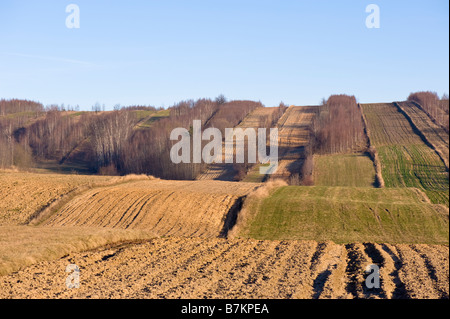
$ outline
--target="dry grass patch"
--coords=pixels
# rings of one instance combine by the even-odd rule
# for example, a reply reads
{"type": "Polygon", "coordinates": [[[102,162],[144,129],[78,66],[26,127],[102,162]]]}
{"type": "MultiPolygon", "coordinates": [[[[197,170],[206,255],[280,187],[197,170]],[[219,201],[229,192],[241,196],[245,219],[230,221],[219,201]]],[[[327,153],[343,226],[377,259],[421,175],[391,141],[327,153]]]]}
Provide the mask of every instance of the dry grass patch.
{"type": "Polygon", "coordinates": [[[63,227],[65,228],[51,227],[15,226],[0,226],[0,276],[16,271],[33,264],[42,261],[57,259],[69,254],[123,242],[138,241],[150,239],[155,237],[154,233],[143,230],[127,230],[100,228],[78,227],[63,227]]]}

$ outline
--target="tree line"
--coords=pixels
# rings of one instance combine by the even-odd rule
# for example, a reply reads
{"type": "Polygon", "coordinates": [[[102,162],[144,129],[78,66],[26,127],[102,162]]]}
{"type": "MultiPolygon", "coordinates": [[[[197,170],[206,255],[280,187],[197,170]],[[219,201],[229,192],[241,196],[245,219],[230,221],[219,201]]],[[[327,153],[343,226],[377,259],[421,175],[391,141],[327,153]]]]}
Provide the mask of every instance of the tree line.
{"type": "Polygon", "coordinates": [[[82,162],[92,173],[113,174],[148,174],[163,178],[174,179],[193,179],[205,169],[205,164],[173,164],[170,160],[170,149],[176,141],[170,141],[170,134],[173,128],[182,127],[192,131],[193,120],[201,120],[203,130],[209,127],[219,128],[224,136],[224,129],[234,127],[239,124],[248,113],[258,107],[263,107],[262,102],[246,101],[227,101],[223,95],[214,100],[208,99],[191,100],[179,102],[168,109],[168,116],[154,121],[150,127],[138,130],[137,125],[141,119],[136,116],[137,111],[157,112],[154,107],[139,106],[123,107],[116,106],[113,111],[102,112],[98,107],[93,107],[94,112],[67,112],[63,107],[53,106],[44,108],[40,103],[22,100],[0,100],[0,167],[18,166],[27,167],[38,161],[56,161],[60,163],[70,163],[77,160],[82,162]]]}
{"type": "Polygon", "coordinates": [[[0,102],[0,167],[7,167],[15,165],[22,166],[28,165],[30,163],[31,159],[29,146],[25,143],[19,143],[20,137],[23,132],[23,126],[31,120],[29,119],[35,119],[41,116],[45,111],[44,106],[40,103],[28,100],[12,99],[11,100],[1,99],[0,102]]]}
{"type": "MultiPolygon", "coordinates": [[[[187,101],[181,102],[170,109],[170,116],[155,122],[150,129],[136,131],[132,136],[124,150],[128,156],[123,156],[123,161],[117,165],[121,173],[125,174],[132,173],[142,173],[156,176],[168,179],[195,179],[197,175],[206,169],[206,163],[193,163],[192,158],[190,163],[183,163],[175,164],[170,161],[170,150],[177,141],[170,141],[170,133],[174,128],[181,127],[188,129],[191,134],[191,146],[192,144],[192,126],[193,120],[200,120],[202,125],[202,130],[212,127],[220,129],[224,139],[225,134],[225,128],[232,128],[239,124],[249,112],[258,107],[263,107],[262,103],[251,101],[232,101],[228,102],[223,99],[217,99],[213,101],[209,99],[202,99],[195,101],[187,101]]],[[[209,141],[202,141],[202,147],[209,141]]]]}

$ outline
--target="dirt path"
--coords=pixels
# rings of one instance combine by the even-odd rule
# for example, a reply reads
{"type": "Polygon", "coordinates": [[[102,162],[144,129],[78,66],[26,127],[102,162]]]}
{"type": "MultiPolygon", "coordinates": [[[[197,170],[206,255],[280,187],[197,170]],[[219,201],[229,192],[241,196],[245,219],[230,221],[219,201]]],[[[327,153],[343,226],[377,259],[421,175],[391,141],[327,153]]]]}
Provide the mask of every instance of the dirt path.
{"type": "Polygon", "coordinates": [[[299,173],[302,166],[305,155],[304,149],[309,143],[310,138],[309,127],[315,114],[315,106],[290,106],[278,122],[279,132],[278,141],[279,139],[279,163],[278,170],[270,177],[274,179],[281,178],[289,178],[292,174],[299,173]]]}
{"type": "Polygon", "coordinates": [[[448,264],[449,260],[448,246],[414,245],[353,244],[339,245],[330,242],[318,243],[311,241],[270,241],[187,238],[160,238],[139,244],[125,245],[70,255],[55,261],[39,263],[23,270],[0,278],[0,298],[257,298],[436,298],[448,298],[449,286],[448,264]],[[372,263],[380,266],[381,288],[368,289],[365,285],[365,268],[372,263]],[[65,271],[68,264],[77,264],[80,269],[80,289],[68,289],[64,283],[68,275],[65,271]]]}
{"type": "MultiPolygon", "coordinates": [[[[233,181],[234,177],[236,173],[233,167],[233,164],[229,164],[225,163],[225,158],[232,159],[234,158],[236,144],[233,140],[233,147],[231,152],[226,152],[227,149],[225,141],[222,146],[222,155],[223,153],[222,163],[214,164],[209,165],[207,170],[196,178],[198,180],[212,180],[233,181]]],[[[244,119],[236,128],[240,128],[244,130],[248,128],[252,128],[256,129],[260,128],[265,127],[267,118],[271,118],[278,108],[274,107],[262,107],[256,109],[246,116],[244,119]]],[[[244,156],[247,158],[247,155],[244,156]]]]}

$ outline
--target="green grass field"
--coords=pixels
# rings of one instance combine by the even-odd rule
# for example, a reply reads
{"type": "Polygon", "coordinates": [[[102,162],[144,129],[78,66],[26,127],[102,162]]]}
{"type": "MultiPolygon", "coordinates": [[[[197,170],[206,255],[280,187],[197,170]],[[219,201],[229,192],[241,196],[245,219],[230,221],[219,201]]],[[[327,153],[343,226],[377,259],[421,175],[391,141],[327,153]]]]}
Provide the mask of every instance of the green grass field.
{"type": "Polygon", "coordinates": [[[333,241],[337,243],[364,242],[449,244],[449,226],[448,209],[440,205],[431,204],[427,202],[427,197],[419,190],[407,188],[382,188],[328,187],[316,186],[312,187],[292,186],[285,186],[276,189],[267,197],[260,198],[254,197],[248,199],[247,209],[254,211],[253,216],[237,236],[259,239],[286,240],[302,240],[333,241]]]}
{"type": "Polygon", "coordinates": [[[365,187],[373,187],[375,182],[375,172],[372,160],[369,157],[362,154],[338,154],[334,155],[314,155],[314,185],[321,186],[342,186],[365,187]]]}
{"type": "Polygon", "coordinates": [[[415,187],[423,189],[433,203],[439,203],[449,206],[449,184],[447,174],[444,166],[436,154],[430,151],[429,147],[425,145],[391,145],[387,146],[382,146],[377,148],[380,156],[380,160],[383,166],[382,171],[386,187],[415,187]]]}
{"type": "Polygon", "coordinates": [[[150,110],[136,110],[131,112],[133,112],[134,115],[135,113],[136,118],[140,120],[145,118],[151,116],[157,112],[150,110]]]}
{"type": "Polygon", "coordinates": [[[444,164],[435,151],[425,144],[417,134],[413,130],[406,118],[401,114],[393,104],[363,104],[362,107],[366,117],[372,143],[378,151],[382,168],[382,173],[386,187],[416,187],[423,190],[428,196],[433,203],[442,204],[449,206],[449,184],[448,175],[444,164]]]}
{"type": "Polygon", "coordinates": [[[141,113],[137,113],[137,115],[139,119],[143,119],[143,121],[139,123],[137,127],[141,129],[145,129],[151,127],[155,121],[156,121],[162,118],[168,117],[170,114],[170,110],[166,109],[164,109],[156,112],[148,111],[135,111],[141,113]]]}

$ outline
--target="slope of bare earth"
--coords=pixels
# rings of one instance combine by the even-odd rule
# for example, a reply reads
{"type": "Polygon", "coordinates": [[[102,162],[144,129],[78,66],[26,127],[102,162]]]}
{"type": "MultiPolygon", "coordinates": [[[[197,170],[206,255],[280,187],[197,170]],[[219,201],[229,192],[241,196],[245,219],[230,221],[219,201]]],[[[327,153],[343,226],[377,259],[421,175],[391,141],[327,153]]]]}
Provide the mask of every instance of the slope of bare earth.
{"type": "Polygon", "coordinates": [[[259,185],[254,183],[239,183],[216,181],[171,181],[155,179],[128,183],[125,187],[121,185],[96,188],[77,196],[42,223],[42,225],[53,226],[78,226],[144,229],[151,231],[160,236],[173,236],[216,237],[226,232],[232,217],[237,211],[241,202],[241,198],[259,185]]]}
{"type": "Polygon", "coordinates": [[[278,134],[279,160],[277,171],[271,175],[272,180],[280,178],[286,179],[292,174],[299,173],[305,156],[304,148],[309,144],[310,138],[309,128],[315,113],[316,106],[290,106],[278,122],[278,126],[279,130],[278,134]]]}
{"type": "MultiPolygon", "coordinates": [[[[233,164],[225,163],[225,158],[232,159],[236,153],[235,148],[236,143],[233,139],[233,148],[227,148],[225,142],[222,143],[222,163],[212,164],[208,166],[207,170],[196,178],[198,180],[215,180],[232,181],[236,173],[233,168],[233,164]],[[227,149],[233,151],[226,152],[227,149]]],[[[265,127],[267,118],[271,118],[272,116],[278,109],[277,107],[261,107],[256,109],[246,116],[240,124],[235,128],[240,128],[244,130],[248,128],[252,128],[256,129],[260,128],[265,127]]]]}
{"type": "Polygon", "coordinates": [[[131,245],[127,244],[96,250],[72,254],[57,260],[39,263],[12,274],[0,277],[0,298],[256,298],[411,298],[449,298],[449,257],[448,246],[375,244],[361,243],[338,245],[331,242],[297,241],[265,241],[236,239],[232,240],[190,238],[158,238],[143,243],[131,245]],[[76,264],[80,270],[80,287],[72,289],[66,288],[66,267],[70,264],[76,264]],[[374,263],[380,268],[380,287],[370,289],[364,284],[367,276],[365,268],[374,263]]]}

